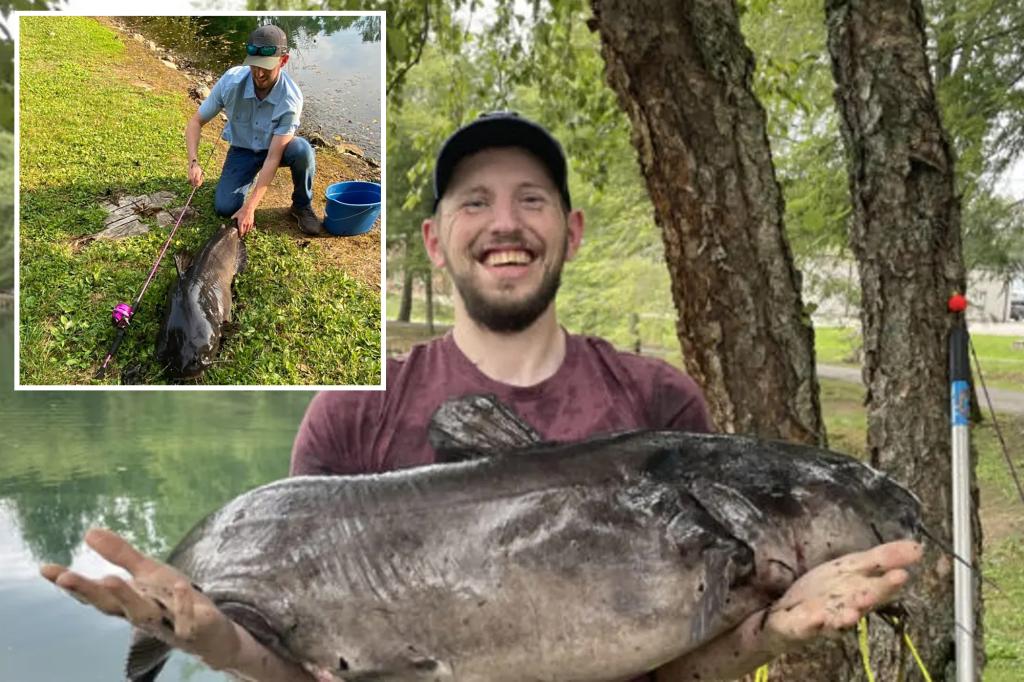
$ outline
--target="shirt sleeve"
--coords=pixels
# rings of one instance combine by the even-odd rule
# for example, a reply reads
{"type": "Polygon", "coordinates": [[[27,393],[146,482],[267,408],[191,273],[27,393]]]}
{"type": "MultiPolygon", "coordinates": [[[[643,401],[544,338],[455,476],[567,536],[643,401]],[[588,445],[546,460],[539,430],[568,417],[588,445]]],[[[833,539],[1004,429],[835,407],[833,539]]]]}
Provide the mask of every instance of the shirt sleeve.
{"type": "Polygon", "coordinates": [[[210,121],[224,108],[224,90],[226,86],[225,81],[228,75],[224,74],[216,83],[207,97],[202,103],[199,108],[198,113],[201,120],[204,124],[210,121]]]}
{"type": "Polygon", "coordinates": [[[297,130],[299,126],[299,116],[298,112],[289,112],[284,114],[280,117],[276,126],[272,132],[275,135],[283,135],[294,134],[297,130]]]}
{"type": "Polygon", "coordinates": [[[355,391],[333,391],[318,393],[309,404],[293,444],[290,475],[353,475],[374,472],[372,454],[372,425],[378,420],[383,392],[355,391]]]}

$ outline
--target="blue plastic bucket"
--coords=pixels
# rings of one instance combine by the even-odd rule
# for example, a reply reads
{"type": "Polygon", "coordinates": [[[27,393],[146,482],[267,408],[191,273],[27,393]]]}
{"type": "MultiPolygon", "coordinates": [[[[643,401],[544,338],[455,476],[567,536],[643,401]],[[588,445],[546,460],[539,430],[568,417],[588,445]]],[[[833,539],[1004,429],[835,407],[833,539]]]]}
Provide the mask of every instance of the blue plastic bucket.
{"type": "Polygon", "coordinates": [[[326,190],[326,212],[324,222],[325,229],[330,233],[337,236],[352,236],[367,232],[373,225],[381,211],[381,186],[377,183],[358,181],[346,181],[329,185],[326,190]]]}

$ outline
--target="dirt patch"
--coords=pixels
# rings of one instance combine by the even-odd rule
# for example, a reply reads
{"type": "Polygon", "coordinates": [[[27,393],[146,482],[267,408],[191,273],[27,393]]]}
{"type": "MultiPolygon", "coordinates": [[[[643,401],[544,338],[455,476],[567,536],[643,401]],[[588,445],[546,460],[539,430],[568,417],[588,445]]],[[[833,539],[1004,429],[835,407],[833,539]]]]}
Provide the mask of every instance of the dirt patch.
{"type": "MultiPolygon", "coordinates": [[[[379,219],[368,233],[354,237],[328,237],[310,238],[299,231],[296,220],[290,215],[292,187],[290,171],[281,167],[255,213],[255,229],[289,235],[302,247],[317,249],[318,259],[323,267],[338,268],[375,291],[381,290],[381,224],[379,219]]],[[[210,74],[181,66],[184,60],[174,59],[179,68],[173,69],[160,62],[169,55],[164,49],[156,52],[132,37],[133,31],[108,18],[99,18],[100,23],[117,32],[125,46],[127,59],[116,68],[126,82],[133,84],[141,92],[164,92],[184,95],[182,128],[198,107],[198,102],[188,99],[189,92],[199,84],[211,84],[221,74],[210,74]]],[[[329,146],[316,148],[316,168],[313,191],[313,207],[319,217],[324,217],[326,187],[333,183],[351,180],[380,182],[380,169],[366,160],[329,146]]],[[[229,146],[220,138],[224,125],[223,117],[219,116],[203,127],[203,140],[216,146],[209,161],[201,156],[200,161],[206,169],[207,182],[216,183],[229,146]]],[[[181,151],[182,181],[187,184],[186,172],[187,160],[183,141],[181,151]]]]}

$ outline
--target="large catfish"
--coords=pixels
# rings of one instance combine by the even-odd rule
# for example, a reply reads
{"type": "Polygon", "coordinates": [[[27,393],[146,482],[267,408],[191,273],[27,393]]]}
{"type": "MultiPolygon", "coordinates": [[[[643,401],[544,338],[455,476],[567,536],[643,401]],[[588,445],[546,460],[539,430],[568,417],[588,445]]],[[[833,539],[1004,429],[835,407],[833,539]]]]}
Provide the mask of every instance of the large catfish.
{"type": "Polygon", "coordinates": [[[232,297],[231,286],[235,276],[244,270],[246,259],[246,249],[235,227],[222,226],[193,257],[177,253],[174,258],[178,276],[177,281],[169,290],[164,318],[158,334],[156,350],[158,362],[173,376],[185,378],[198,376],[211,365],[219,349],[225,324],[231,321],[232,297]]]}
{"type": "MultiPolygon", "coordinates": [[[[798,576],[822,562],[887,541],[918,536],[920,504],[913,494],[877,471],[849,457],[810,447],[731,436],[641,430],[570,443],[543,443],[503,405],[483,396],[448,403],[435,415],[431,440],[440,453],[464,460],[384,474],[352,477],[297,477],[266,485],[236,498],[198,524],[171,554],[169,562],[190,577],[223,611],[282,656],[343,680],[503,682],[625,679],[654,668],[704,644],[777,599],[798,576]]],[[[137,631],[128,663],[129,680],[153,680],[168,653],[166,646],[137,631]]]]}

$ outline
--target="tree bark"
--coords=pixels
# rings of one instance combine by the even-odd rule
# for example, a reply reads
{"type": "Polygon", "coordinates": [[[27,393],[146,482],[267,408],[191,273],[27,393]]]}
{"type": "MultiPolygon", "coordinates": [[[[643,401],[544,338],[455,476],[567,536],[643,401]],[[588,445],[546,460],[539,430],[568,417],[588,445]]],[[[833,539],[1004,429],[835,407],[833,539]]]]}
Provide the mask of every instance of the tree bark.
{"type": "MultiPolygon", "coordinates": [[[[858,263],[863,296],[864,380],[867,387],[868,450],[871,463],[909,485],[923,501],[926,526],[951,545],[950,437],[947,338],[954,319],[946,311],[946,301],[953,292],[964,291],[965,279],[961,245],[959,198],[955,192],[953,158],[943,129],[927,63],[923,12],[920,0],[826,0],[826,10],[837,103],[848,160],[850,189],[854,207],[849,239],[858,263]]],[[[921,572],[907,598],[912,636],[933,678],[948,678],[954,662],[953,584],[951,559],[933,545],[927,549],[921,572]]],[[[874,629],[872,656],[879,679],[896,679],[899,644],[881,628],[874,629]]],[[[980,527],[975,523],[976,551],[980,557],[980,527]]],[[[979,608],[978,661],[982,661],[979,608]]],[[[914,670],[910,679],[921,679],[914,670]]]]}
{"type": "Polygon", "coordinates": [[[750,90],[754,59],[741,37],[734,0],[638,1],[592,0],[595,15],[590,27],[599,29],[608,80],[632,122],[634,142],[663,237],[675,304],[679,315],[677,331],[688,371],[701,385],[719,430],[812,443],[825,442],[813,351],[813,330],[800,298],[800,282],[783,229],[783,198],[775,177],[765,127],[765,112],[750,90]]]}
{"type": "Polygon", "coordinates": [[[434,321],[433,281],[433,270],[428,269],[424,275],[425,293],[425,305],[426,321],[429,332],[432,336],[435,332],[434,321]]]}
{"type": "MultiPolygon", "coordinates": [[[[403,322],[410,322],[413,298],[414,273],[412,268],[407,263],[403,269],[403,282],[400,306],[398,313],[397,320],[403,322]]],[[[409,251],[408,245],[405,251],[409,251]]]]}
{"type": "MultiPolygon", "coordinates": [[[[702,387],[719,430],[824,445],[826,437],[820,411],[811,322],[801,300],[801,284],[783,228],[784,206],[767,139],[765,112],[752,91],[753,57],[742,38],[734,0],[641,0],[592,0],[595,17],[590,26],[600,31],[607,78],[632,122],[633,139],[663,237],[678,319],[677,330],[687,369],[702,387]]],[[[855,642],[818,642],[814,655],[794,654],[772,664],[773,680],[840,680],[856,659],[855,642]]]]}

